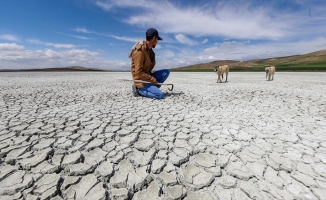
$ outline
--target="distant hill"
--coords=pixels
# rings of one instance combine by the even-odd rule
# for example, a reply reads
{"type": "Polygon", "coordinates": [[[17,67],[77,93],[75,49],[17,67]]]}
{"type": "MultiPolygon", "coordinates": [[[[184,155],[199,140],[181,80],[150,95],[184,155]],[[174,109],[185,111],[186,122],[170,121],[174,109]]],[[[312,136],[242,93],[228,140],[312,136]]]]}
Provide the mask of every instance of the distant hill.
{"type": "Polygon", "coordinates": [[[93,68],[87,68],[79,66],[68,66],[70,67],[56,68],[44,68],[26,69],[0,69],[0,72],[67,72],[84,71],[95,71],[93,72],[99,71],[103,72],[104,71],[108,71],[110,70],[105,70],[93,68]]]}
{"type": "Polygon", "coordinates": [[[230,71],[264,71],[265,66],[275,66],[277,71],[326,71],[326,50],[318,51],[306,54],[300,55],[296,55],[283,57],[279,57],[264,59],[257,59],[245,61],[223,60],[214,61],[209,63],[205,63],[186,66],[175,68],[169,69],[172,71],[212,71],[214,66],[219,65],[223,65],[228,64],[230,68],[230,71]]]}

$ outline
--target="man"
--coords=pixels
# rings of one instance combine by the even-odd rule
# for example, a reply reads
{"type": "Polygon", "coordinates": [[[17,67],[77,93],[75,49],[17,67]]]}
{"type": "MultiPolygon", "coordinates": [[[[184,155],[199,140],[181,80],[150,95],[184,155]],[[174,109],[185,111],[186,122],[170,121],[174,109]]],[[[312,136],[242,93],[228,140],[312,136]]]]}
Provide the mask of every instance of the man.
{"type": "Polygon", "coordinates": [[[155,54],[153,50],[157,44],[159,40],[163,40],[159,35],[157,30],[153,28],[149,28],[146,32],[146,41],[141,41],[135,44],[131,51],[129,56],[131,56],[132,60],[131,65],[131,69],[133,80],[139,80],[151,82],[152,83],[137,83],[136,81],[132,87],[133,95],[136,96],[140,95],[146,97],[160,99],[164,98],[163,92],[159,88],[161,87],[157,83],[162,83],[169,77],[170,71],[166,69],[155,71],[153,74],[152,71],[156,63],[155,58],[155,54]]]}

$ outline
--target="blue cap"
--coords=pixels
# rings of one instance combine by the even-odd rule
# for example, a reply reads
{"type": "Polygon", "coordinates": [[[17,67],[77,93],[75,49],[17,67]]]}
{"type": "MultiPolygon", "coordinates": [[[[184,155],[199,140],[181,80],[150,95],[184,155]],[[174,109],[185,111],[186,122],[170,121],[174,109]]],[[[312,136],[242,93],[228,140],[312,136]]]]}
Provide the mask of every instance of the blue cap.
{"type": "Polygon", "coordinates": [[[149,36],[149,37],[154,36],[158,37],[158,40],[164,40],[160,37],[159,36],[158,31],[154,28],[149,28],[146,32],[146,37],[149,36]]]}

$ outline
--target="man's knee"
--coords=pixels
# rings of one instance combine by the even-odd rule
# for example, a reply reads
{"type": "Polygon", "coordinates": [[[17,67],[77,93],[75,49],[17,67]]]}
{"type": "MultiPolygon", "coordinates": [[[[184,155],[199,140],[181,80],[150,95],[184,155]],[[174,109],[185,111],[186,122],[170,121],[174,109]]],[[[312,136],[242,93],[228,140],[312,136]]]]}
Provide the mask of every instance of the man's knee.
{"type": "Polygon", "coordinates": [[[167,69],[163,69],[164,71],[163,72],[164,76],[168,77],[170,73],[171,72],[167,69]]]}

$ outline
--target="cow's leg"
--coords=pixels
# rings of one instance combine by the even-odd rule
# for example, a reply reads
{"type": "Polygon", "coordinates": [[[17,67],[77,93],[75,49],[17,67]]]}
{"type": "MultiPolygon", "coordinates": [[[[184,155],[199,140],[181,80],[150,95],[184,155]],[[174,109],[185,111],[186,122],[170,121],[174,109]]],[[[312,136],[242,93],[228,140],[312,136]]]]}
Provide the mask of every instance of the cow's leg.
{"type": "Polygon", "coordinates": [[[268,76],[268,75],[267,71],[266,74],[266,80],[268,76]]]}
{"type": "Polygon", "coordinates": [[[228,76],[228,72],[226,72],[226,78],[225,82],[227,82],[228,76]]]}

